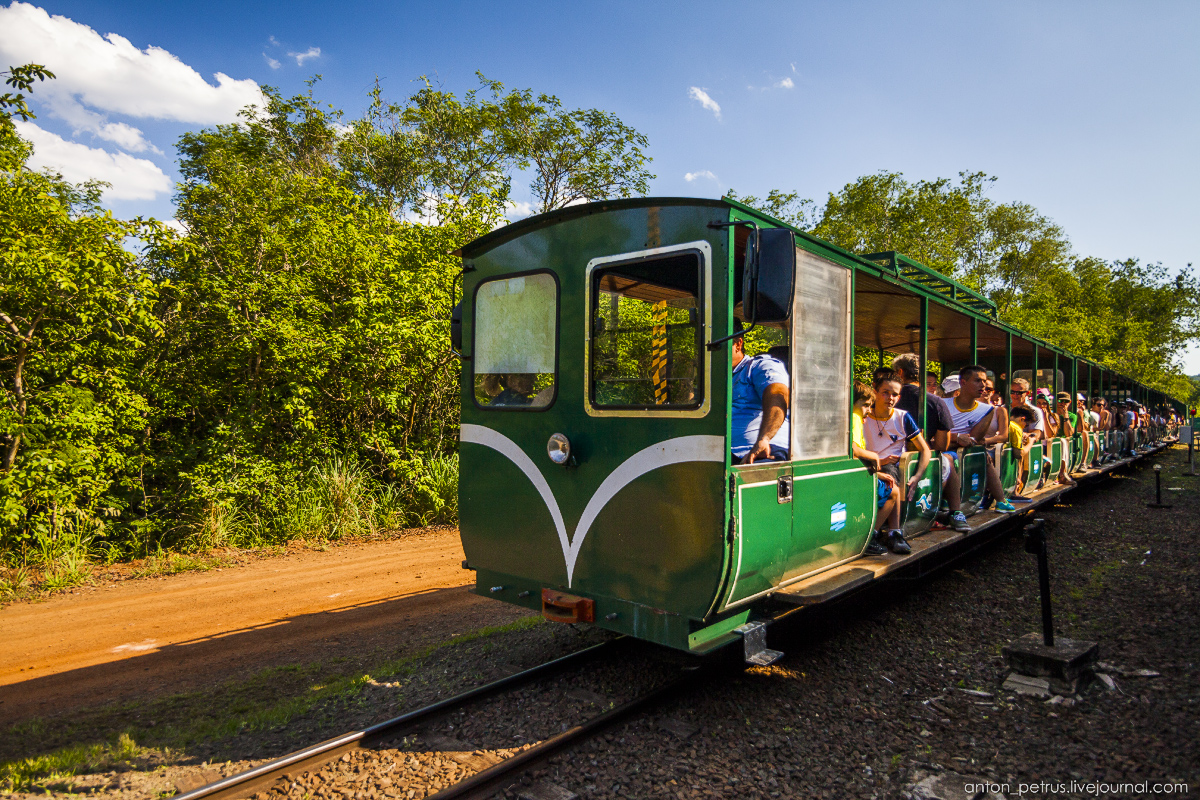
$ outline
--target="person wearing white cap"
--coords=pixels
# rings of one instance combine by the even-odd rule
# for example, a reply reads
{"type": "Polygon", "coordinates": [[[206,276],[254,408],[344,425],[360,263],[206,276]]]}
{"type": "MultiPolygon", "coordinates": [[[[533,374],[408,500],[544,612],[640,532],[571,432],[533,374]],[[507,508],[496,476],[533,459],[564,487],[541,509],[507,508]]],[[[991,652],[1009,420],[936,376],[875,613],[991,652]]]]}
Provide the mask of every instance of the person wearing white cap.
{"type": "Polygon", "coordinates": [[[944,379],[941,385],[942,395],[943,398],[951,398],[956,397],[960,389],[960,379],[958,375],[954,374],[944,379]]]}

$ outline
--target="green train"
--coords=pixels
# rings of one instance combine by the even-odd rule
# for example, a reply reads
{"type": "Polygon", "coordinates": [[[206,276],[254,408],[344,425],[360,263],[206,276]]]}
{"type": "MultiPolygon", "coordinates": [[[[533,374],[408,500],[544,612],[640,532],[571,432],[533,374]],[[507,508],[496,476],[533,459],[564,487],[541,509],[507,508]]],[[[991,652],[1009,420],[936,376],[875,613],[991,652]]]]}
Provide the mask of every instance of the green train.
{"type": "MultiPolygon", "coordinates": [[[[476,571],[476,593],[540,611],[550,620],[592,624],[696,654],[757,635],[773,613],[772,599],[845,566],[903,557],[863,555],[876,522],[876,480],[851,450],[853,355],[865,347],[883,354],[911,352],[946,369],[981,363],[998,377],[1029,375],[1040,386],[1182,409],[1177,401],[1001,323],[990,300],[899,253],[855,255],[732,200],[641,198],[576,205],[504,226],[463,247],[462,298],[452,321],[452,339],[462,358],[459,514],[465,566],[476,571]],[[745,354],[770,351],[790,372],[784,459],[743,465],[731,452],[733,340],[737,327],[744,328],[745,354]]],[[[919,490],[903,504],[904,530],[916,543],[931,527],[941,499],[941,459],[932,458],[919,490]]],[[[1064,458],[1077,467],[1082,454],[1122,450],[1122,444],[1097,433],[1089,446],[1079,437],[1050,441],[1048,474],[1056,474],[1064,458]]],[[[958,458],[963,511],[975,512],[983,495],[985,451],[971,447],[958,458]]],[[[1007,492],[1015,483],[1013,454],[1001,446],[996,454],[1007,492]]],[[[1030,460],[1031,480],[1046,461],[1040,448],[1030,460]]],[[[918,461],[909,454],[901,466],[910,477],[918,461]]]]}

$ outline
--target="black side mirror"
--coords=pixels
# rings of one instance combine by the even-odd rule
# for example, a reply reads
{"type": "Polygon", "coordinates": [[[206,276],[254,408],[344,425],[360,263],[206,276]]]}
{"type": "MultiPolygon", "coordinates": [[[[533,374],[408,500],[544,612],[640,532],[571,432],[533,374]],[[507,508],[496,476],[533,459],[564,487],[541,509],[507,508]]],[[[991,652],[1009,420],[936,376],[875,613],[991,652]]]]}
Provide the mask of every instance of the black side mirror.
{"type": "Polygon", "coordinates": [[[450,330],[451,346],[454,351],[461,354],[462,348],[462,301],[459,301],[452,310],[450,322],[450,330]]]}
{"type": "Polygon", "coordinates": [[[779,228],[763,228],[747,240],[747,262],[743,280],[743,311],[746,319],[759,323],[776,323],[785,321],[790,317],[796,262],[794,236],[790,230],[779,228]]]}

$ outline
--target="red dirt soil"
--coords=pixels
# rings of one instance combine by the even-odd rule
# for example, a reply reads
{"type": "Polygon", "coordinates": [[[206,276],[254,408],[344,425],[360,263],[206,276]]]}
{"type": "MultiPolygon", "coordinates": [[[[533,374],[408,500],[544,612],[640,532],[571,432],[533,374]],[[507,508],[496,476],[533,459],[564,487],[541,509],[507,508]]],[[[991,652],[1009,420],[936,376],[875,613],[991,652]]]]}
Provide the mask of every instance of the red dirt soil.
{"type": "Polygon", "coordinates": [[[248,675],[264,667],[385,651],[392,658],[485,626],[506,623],[529,613],[467,593],[475,573],[462,570],[463,553],[457,531],[437,531],[390,541],[339,546],[327,552],[307,551],[253,562],[248,565],[105,585],[35,603],[17,603],[0,609],[0,718],[11,724],[35,717],[53,716],[81,708],[192,690],[248,675]]]}

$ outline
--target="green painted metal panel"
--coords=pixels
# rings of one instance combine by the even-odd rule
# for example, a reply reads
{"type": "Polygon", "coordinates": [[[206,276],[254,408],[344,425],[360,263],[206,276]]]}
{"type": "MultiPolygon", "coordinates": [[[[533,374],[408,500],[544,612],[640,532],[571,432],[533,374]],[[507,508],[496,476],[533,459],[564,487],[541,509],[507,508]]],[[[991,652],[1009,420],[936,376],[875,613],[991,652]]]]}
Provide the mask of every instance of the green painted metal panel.
{"type": "MultiPolygon", "coordinates": [[[[941,459],[934,453],[927,466],[924,474],[918,482],[917,491],[906,499],[902,512],[902,529],[906,536],[914,536],[928,531],[932,526],[941,502],[942,491],[941,470],[941,459]]],[[[906,484],[916,473],[919,460],[915,455],[907,461],[903,477],[906,484]]]]}
{"type": "Polygon", "coordinates": [[[1000,460],[1000,476],[1006,495],[1010,495],[1014,492],[1019,481],[1020,473],[1020,451],[1005,445],[1000,460]]]}
{"type": "Polygon", "coordinates": [[[1044,446],[1041,444],[1036,444],[1031,449],[1029,459],[1029,472],[1026,483],[1027,489],[1032,489],[1038,482],[1041,477],[1043,468],[1043,450],[1044,446]]]}
{"type": "Polygon", "coordinates": [[[792,502],[779,503],[779,479],[791,479],[791,463],[784,462],[736,468],[735,551],[733,575],[727,605],[772,589],[781,580],[792,544],[792,502]]]}
{"type": "Polygon", "coordinates": [[[819,473],[806,472],[797,465],[793,479],[793,533],[792,548],[784,574],[786,580],[831,566],[861,553],[866,544],[875,521],[875,480],[857,459],[848,458],[830,464],[828,469],[819,473]]]}
{"type": "Polygon", "coordinates": [[[964,514],[970,515],[976,512],[986,490],[986,474],[987,458],[985,449],[981,447],[972,447],[966,449],[960,454],[958,467],[961,484],[961,508],[964,514]]]}
{"type": "Polygon", "coordinates": [[[1049,470],[1051,479],[1056,478],[1060,473],[1063,462],[1065,447],[1064,449],[1065,440],[1060,437],[1056,437],[1051,441],[1050,448],[1050,463],[1049,470]]]}

